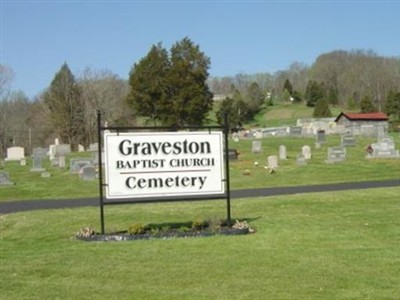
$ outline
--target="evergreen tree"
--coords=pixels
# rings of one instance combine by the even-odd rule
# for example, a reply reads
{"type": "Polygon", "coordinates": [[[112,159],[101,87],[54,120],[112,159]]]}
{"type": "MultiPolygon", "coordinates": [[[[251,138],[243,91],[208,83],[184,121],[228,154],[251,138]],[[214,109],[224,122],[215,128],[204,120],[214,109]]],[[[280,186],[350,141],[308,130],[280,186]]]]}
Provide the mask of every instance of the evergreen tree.
{"type": "Polygon", "coordinates": [[[265,97],[265,96],[258,84],[254,82],[250,84],[250,85],[247,89],[247,105],[249,109],[249,117],[252,118],[258,112],[259,112],[264,101],[265,97]]]}
{"type": "Polygon", "coordinates": [[[210,61],[208,57],[187,37],[172,46],[170,52],[170,58],[167,52],[159,45],[153,46],[148,55],[135,65],[130,74],[129,83],[131,87],[131,92],[127,100],[139,114],[156,120],[160,120],[162,124],[177,127],[189,125],[201,125],[207,113],[212,107],[212,95],[206,83],[210,61]]]}
{"type": "Polygon", "coordinates": [[[44,96],[44,101],[48,108],[51,114],[51,120],[55,130],[63,141],[69,143],[73,149],[80,143],[82,143],[85,137],[83,112],[79,88],[71,71],[65,62],[56,74],[44,96]]]}
{"type": "Polygon", "coordinates": [[[400,120],[400,92],[395,92],[392,90],[390,90],[387,96],[385,106],[385,110],[387,114],[394,117],[395,119],[400,120]]]}
{"type": "Polygon", "coordinates": [[[170,105],[171,110],[169,114],[164,116],[164,122],[169,125],[181,126],[190,125],[201,125],[206,115],[212,107],[213,99],[213,95],[209,89],[206,82],[208,77],[208,71],[210,64],[210,59],[200,50],[199,46],[194,44],[189,38],[185,38],[171,47],[171,65],[168,74],[169,95],[171,100],[170,105]]]}
{"type": "Polygon", "coordinates": [[[131,104],[135,112],[140,115],[148,117],[154,121],[155,124],[157,120],[165,119],[164,116],[170,114],[170,107],[168,89],[168,74],[170,65],[167,52],[160,43],[152,46],[148,54],[136,64],[134,66],[131,70],[129,78],[130,92],[127,99],[129,104],[131,104]]]}
{"type": "Polygon", "coordinates": [[[310,80],[307,85],[305,95],[306,105],[310,107],[314,107],[316,105],[317,101],[325,97],[325,92],[324,85],[325,84],[316,82],[317,81],[310,80]]]}
{"type": "Polygon", "coordinates": [[[229,97],[227,97],[221,102],[218,110],[216,113],[217,122],[222,125],[225,121],[225,114],[227,117],[228,125],[230,129],[236,128],[239,126],[240,122],[238,116],[238,111],[233,99],[229,97]]]}
{"type": "Polygon", "coordinates": [[[375,112],[377,111],[372,102],[372,100],[370,96],[369,95],[365,95],[361,100],[360,103],[360,107],[361,113],[366,113],[375,112]]]}
{"type": "Polygon", "coordinates": [[[293,93],[293,87],[289,80],[287,78],[284,83],[283,90],[283,91],[287,90],[291,96],[293,93]]]}
{"type": "Polygon", "coordinates": [[[329,108],[329,106],[327,102],[324,98],[319,98],[321,99],[317,100],[314,110],[313,115],[314,118],[325,118],[332,117],[332,114],[329,108]]]}

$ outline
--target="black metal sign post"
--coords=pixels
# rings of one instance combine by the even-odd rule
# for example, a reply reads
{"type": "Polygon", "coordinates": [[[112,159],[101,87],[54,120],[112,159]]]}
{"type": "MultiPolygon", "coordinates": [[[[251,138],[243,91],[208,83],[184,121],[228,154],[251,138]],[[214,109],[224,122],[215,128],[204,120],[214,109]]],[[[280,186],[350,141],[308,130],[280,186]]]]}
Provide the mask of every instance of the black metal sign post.
{"type": "Polygon", "coordinates": [[[230,194],[230,186],[229,165],[229,145],[228,141],[229,129],[228,118],[226,114],[225,113],[224,120],[224,126],[225,146],[225,162],[226,172],[225,170],[226,176],[226,189],[227,209],[227,221],[229,227],[231,224],[231,215],[230,194]]]}
{"type": "Polygon", "coordinates": [[[101,135],[103,128],[102,129],[101,118],[101,113],[99,110],[97,113],[98,139],[98,154],[99,182],[99,190],[100,210],[100,216],[101,230],[101,234],[105,235],[104,216],[104,211],[103,192],[103,179],[102,158],[102,150],[101,152],[102,146],[102,142],[101,135]]]}
{"type": "Polygon", "coordinates": [[[225,193],[222,195],[215,195],[209,194],[209,195],[186,197],[163,197],[163,200],[148,198],[141,198],[129,199],[121,201],[104,201],[104,188],[108,183],[104,183],[102,159],[102,146],[105,142],[102,138],[102,132],[106,130],[115,130],[117,133],[123,130],[164,130],[162,131],[171,130],[176,131],[176,128],[166,127],[112,127],[102,126],[101,113],[99,110],[97,113],[98,139],[98,152],[99,174],[99,196],[100,214],[101,234],[105,234],[104,209],[104,205],[112,205],[127,204],[151,202],[175,201],[196,200],[203,200],[222,199],[226,198],[227,208],[227,222],[229,226],[231,222],[230,187],[229,168],[229,148],[228,141],[229,129],[226,117],[224,126],[183,127],[180,129],[191,129],[202,130],[207,129],[211,132],[211,129],[222,129],[224,134],[225,174],[225,193]]]}

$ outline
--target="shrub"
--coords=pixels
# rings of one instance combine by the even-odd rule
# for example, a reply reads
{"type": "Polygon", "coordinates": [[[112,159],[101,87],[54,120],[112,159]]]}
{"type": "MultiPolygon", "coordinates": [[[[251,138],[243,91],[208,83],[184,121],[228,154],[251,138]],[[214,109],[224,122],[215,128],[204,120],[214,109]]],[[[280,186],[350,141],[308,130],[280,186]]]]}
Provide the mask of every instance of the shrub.
{"type": "Polygon", "coordinates": [[[207,227],[208,223],[202,220],[196,220],[192,222],[192,229],[199,230],[203,229],[203,228],[207,227]]]}
{"type": "Polygon", "coordinates": [[[142,223],[134,223],[129,226],[128,232],[130,235],[134,235],[143,234],[145,232],[146,228],[142,223]]]}

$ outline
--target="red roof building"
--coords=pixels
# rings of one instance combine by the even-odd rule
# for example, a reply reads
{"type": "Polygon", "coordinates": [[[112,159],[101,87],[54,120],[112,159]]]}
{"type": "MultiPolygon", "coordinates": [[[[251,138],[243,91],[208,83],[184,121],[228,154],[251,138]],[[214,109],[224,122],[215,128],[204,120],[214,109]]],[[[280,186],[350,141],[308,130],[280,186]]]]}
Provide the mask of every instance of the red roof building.
{"type": "Polygon", "coordinates": [[[341,112],[335,120],[337,126],[343,127],[343,131],[354,135],[379,136],[386,134],[388,131],[388,123],[389,117],[385,114],[381,112],[365,113],[347,113],[341,112]]]}
{"type": "Polygon", "coordinates": [[[340,114],[335,120],[336,124],[342,117],[355,121],[357,120],[362,121],[388,121],[389,117],[385,114],[383,112],[363,113],[345,113],[341,112],[340,114]]]}

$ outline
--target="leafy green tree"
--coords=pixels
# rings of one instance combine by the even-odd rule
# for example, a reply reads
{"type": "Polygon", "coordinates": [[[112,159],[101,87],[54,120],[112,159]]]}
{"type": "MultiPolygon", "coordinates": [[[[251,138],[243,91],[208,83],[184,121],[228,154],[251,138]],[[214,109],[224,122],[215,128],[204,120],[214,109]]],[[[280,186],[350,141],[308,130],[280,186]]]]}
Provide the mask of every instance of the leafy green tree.
{"type": "Polygon", "coordinates": [[[371,97],[368,95],[366,95],[361,99],[360,104],[360,109],[362,113],[365,113],[376,112],[377,110],[373,104],[371,97]]]}
{"type": "Polygon", "coordinates": [[[73,149],[84,140],[85,133],[84,130],[84,119],[80,94],[80,90],[71,71],[65,62],[56,74],[44,96],[44,101],[50,111],[51,121],[57,134],[58,134],[63,141],[69,143],[73,149]]]}
{"type": "Polygon", "coordinates": [[[329,108],[329,106],[327,102],[324,98],[319,98],[321,99],[317,100],[313,113],[313,117],[318,118],[325,118],[332,117],[332,114],[329,108]]]}
{"type": "Polygon", "coordinates": [[[137,114],[148,117],[156,123],[157,120],[165,119],[165,115],[168,115],[170,111],[170,107],[168,89],[168,75],[170,64],[167,51],[162,46],[161,43],[152,46],[148,54],[137,63],[133,67],[130,72],[129,80],[130,90],[127,100],[137,114]]]}
{"type": "Polygon", "coordinates": [[[400,120],[400,92],[395,92],[392,90],[390,90],[387,96],[385,106],[385,110],[387,114],[394,117],[395,119],[400,120]]]}
{"type": "Polygon", "coordinates": [[[325,93],[324,84],[313,80],[310,80],[308,83],[305,94],[306,105],[310,107],[314,107],[316,105],[317,101],[325,97],[325,93]]]}

